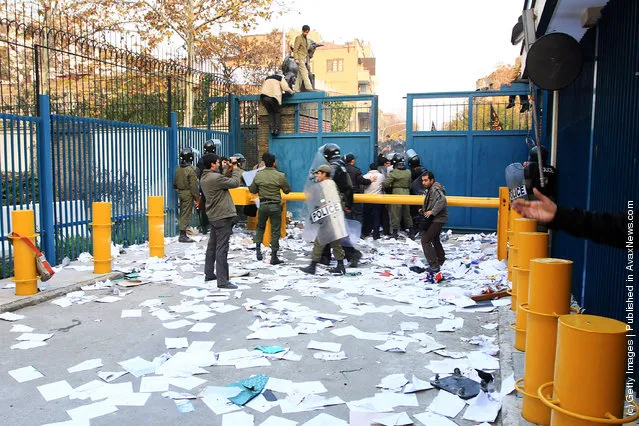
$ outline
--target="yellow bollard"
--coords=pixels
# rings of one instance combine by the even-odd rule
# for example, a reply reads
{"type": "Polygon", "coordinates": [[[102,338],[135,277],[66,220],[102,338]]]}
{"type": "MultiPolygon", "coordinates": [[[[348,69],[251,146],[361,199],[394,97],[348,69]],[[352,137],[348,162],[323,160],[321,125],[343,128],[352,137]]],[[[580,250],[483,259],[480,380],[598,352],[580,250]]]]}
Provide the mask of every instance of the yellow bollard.
{"type": "Polygon", "coordinates": [[[111,272],[111,263],[112,259],[111,254],[111,231],[112,227],[111,216],[111,202],[94,202],[92,206],[93,212],[93,222],[89,225],[93,225],[93,251],[94,273],[99,274],[103,274],[111,272]]]}
{"type": "Polygon", "coordinates": [[[519,234],[519,247],[518,260],[519,266],[514,268],[514,272],[517,276],[517,303],[515,329],[515,348],[521,351],[526,351],[526,339],[527,317],[526,312],[521,309],[521,304],[528,304],[529,282],[529,267],[531,259],[540,258],[546,258],[548,255],[548,234],[540,232],[523,232],[519,234]]]}
{"type": "Polygon", "coordinates": [[[150,257],[156,257],[163,258],[165,254],[164,233],[164,219],[165,215],[164,210],[164,196],[149,196],[148,199],[148,223],[149,243],[150,257]]]}
{"type": "Polygon", "coordinates": [[[625,371],[627,356],[626,324],[613,319],[590,315],[563,315],[559,318],[557,332],[557,348],[553,381],[540,385],[537,392],[543,404],[552,409],[550,425],[555,426],[593,426],[604,423],[609,424],[620,424],[634,421],[639,418],[639,414],[623,419],[625,392],[625,371]],[[550,387],[554,388],[551,396],[550,387]]]}
{"type": "Polygon", "coordinates": [[[507,258],[508,218],[508,212],[510,204],[509,201],[509,192],[507,187],[499,187],[499,205],[498,214],[497,237],[497,256],[498,260],[503,260],[507,258]]]}
{"type": "MultiPolygon", "coordinates": [[[[15,295],[20,296],[35,295],[38,291],[35,258],[35,254],[31,248],[21,238],[9,236],[12,241],[13,245],[14,278],[10,279],[16,283],[15,290],[15,295]]],[[[36,236],[34,226],[34,210],[14,210],[11,214],[12,231],[23,237],[28,237],[34,244],[36,236]]]]}
{"type": "MultiPolygon", "coordinates": [[[[518,304],[518,276],[515,272],[515,268],[518,267],[519,261],[518,262],[519,254],[519,234],[522,232],[535,232],[537,224],[535,220],[522,218],[513,210],[516,216],[513,222],[513,227],[511,245],[509,252],[509,264],[511,267],[511,281],[512,285],[511,296],[512,294],[511,303],[511,310],[515,311],[518,304]]],[[[514,322],[511,326],[514,330],[514,322]]]]}
{"type": "Polygon", "coordinates": [[[567,260],[548,258],[537,258],[530,261],[530,270],[528,300],[528,304],[521,304],[519,308],[527,314],[526,347],[524,377],[517,381],[517,390],[523,395],[522,410],[522,417],[530,422],[541,425],[550,425],[551,410],[540,401],[537,392],[539,386],[554,379],[555,354],[557,341],[557,320],[559,316],[570,312],[570,299],[572,262],[567,260]]]}
{"type": "MultiPolygon", "coordinates": [[[[514,227],[513,223],[515,219],[521,218],[522,216],[511,208],[508,212],[508,223],[507,236],[508,258],[508,274],[507,279],[512,282],[513,276],[512,278],[513,257],[511,254],[510,248],[514,246],[514,227]]],[[[511,310],[515,310],[516,305],[511,305],[511,310]]],[[[512,299],[515,299],[514,295],[512,299]]]]}

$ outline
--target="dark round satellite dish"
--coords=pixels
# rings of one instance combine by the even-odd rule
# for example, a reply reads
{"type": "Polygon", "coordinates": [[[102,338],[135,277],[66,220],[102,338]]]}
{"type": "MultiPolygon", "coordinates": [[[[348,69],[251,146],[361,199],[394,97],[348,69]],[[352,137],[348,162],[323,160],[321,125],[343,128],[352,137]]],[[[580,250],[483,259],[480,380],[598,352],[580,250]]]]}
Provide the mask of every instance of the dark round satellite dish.
{"type": "Polygon", "coordinates": [[[564,33],[552,33],[544,36],[535,41],[531,46],[526,57],[526,68],[528,76],[535,84],[543,89],[550,90],[559,90],[568,86],[578,77],[582,69],[583,63],[583,55],[582,50],[578,42],[572,37],[564,33]]]}

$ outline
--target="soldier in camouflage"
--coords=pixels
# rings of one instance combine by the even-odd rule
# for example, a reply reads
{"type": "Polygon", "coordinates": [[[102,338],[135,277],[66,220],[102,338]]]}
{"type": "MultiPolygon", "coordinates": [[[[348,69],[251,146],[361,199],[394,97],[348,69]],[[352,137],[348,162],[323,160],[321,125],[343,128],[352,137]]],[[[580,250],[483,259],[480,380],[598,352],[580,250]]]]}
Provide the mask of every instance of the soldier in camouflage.
{"type": "Polygon", "coordinates": [[[180,165],[175,171],[173,183],[174,187],[178,194],[179,202],[179,242],[190,243],[194,241],[187,236],[186,229],[190,222],[193,211],[193,207],[194,203],[199,197],[198,180],[195,167],[192,165],[194,157],[192,149],[188,147],[180,150],[180,165]]]}

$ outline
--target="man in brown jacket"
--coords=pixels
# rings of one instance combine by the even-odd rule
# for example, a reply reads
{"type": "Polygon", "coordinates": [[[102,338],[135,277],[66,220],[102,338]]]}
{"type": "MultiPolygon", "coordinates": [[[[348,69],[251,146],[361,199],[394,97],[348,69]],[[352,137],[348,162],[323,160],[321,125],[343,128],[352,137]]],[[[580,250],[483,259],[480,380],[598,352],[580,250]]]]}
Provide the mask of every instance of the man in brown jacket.
{"type": "Polygon", "coordinates": [[[282,93],[285,92],[290,94],[294,93],[282,75],[275,74],[266,78],[261,89],[260,99],[269,114],[269,130],[271,134],[275,136],[279,134],[281,125],[281,115],[282,93]]]}
{"type": "Polygon", "coordinates": [[[309,71],[306,64],[306,60],[308,55],[308,48],[309,48],[307,36],[310,31],[310,27],[307,25],[303,25],[302,29],[302,33],[295,38],[293,52],[294,59],[298,66],[298,72],[295,84],[295,91],[300,91],[303,84],[306,91],[315,91],[309,77],[309,71]]]}

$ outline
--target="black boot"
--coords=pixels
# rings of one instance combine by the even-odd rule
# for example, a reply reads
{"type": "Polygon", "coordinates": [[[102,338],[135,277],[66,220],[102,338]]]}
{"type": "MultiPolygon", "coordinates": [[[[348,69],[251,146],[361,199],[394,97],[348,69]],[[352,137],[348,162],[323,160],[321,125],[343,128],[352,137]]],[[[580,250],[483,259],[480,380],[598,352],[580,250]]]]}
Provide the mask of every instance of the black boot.
{"type": "Polygon", "coordinates": [[[271,255],[270,265],[276,265],[284,263],[284,262],[277,257],[277,250],[272,250],[271,255]]]}
{"type": "Polygon", "coordinates": [[[412,240],[414,240],[418,232],[417,228],[413,227],[409,230],[408,237],[412,240]]]}
{"type": "Polygon", "coordinates": [[[186,231],[185,229],[184,231],[180,231],[180,235],[178,241],[182,243],[193,243],[194,241],[187,236],[186,231]]]}
{"type": "Polygon", "coordinates": [[[313,261],[312,260],[311,264],[306,267],[302,268],[300,268],[302,271],[308,274],[314,275],[316,272],[316,268],[317,262],[313,261]]]}
{"type": "Polygon", "coordinates": [[[256,257],[258,261],[259,261],[263,260],[263,256],[261,250],[261,243],[256,243],[256,257]]]}
{"type": "Polygon", "coordinates": [[[391,237],[394,239],[399,239],[398,231],[397,230],[393,230],[391,237]]]}
{"type": "Polygon", "coordinates": [[[362,256],[362,254],[359,250],[355,249],[354,249],[349,260],[349,266],[352,267],[357,267],[362,256]]]}
{"type": "Polygon", "coordinates": [[[337,262],[337,266],[328,270],[329,273],[334,274],[344,275],[346,273],[343,260],[338,260],[337,262]]]}

